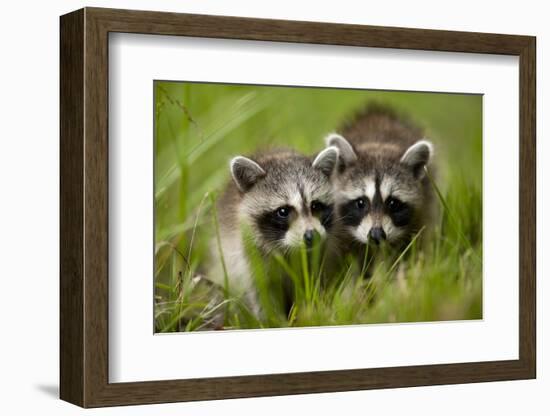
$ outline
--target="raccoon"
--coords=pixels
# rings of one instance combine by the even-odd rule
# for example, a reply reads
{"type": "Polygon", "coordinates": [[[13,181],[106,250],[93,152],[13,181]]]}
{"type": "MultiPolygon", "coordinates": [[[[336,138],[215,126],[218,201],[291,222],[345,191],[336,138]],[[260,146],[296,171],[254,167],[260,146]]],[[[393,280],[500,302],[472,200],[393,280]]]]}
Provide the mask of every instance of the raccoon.
{"type": "MultiPolygon", "coordinates": [[[[332,225],[334,202],[332,190],[331,177],[337,163],[339,151],[336,147],[327,147],[313,159],[289,150],[276,150],[249,158],[242,156],[235,157],[230,161],[231,181],[219,202],[221,245],[230,285],[244,296],[248,304],[256,314],[260,313],[247,257],[242,233],[243,225],[249,230],[254,244],[262,255],[266,256],[275,251],[285,252],[304,245],[311,247],[317,235],[321,241],[325,238],[332,225]]],[[[218,276],[223,275],[219,269],[214,274],[218,276]]]]}
{"type": "Polygon", "coordinates": [[[339,148],[339,165],[334,180],[336,199],[336,211],[339,222],[339,229],[351,246],[378,245],[383,242],[386,247],[404,248],[422,227],[428,223],[433,214],[433,201],[432,188],[425,170],[432,161],[434,150],[432,143],[424,138],[422,129],[394,113],[391,109],[372,104],[357,115],[336,133],[329,134],[326,138],[326,145],[339,148]]]}

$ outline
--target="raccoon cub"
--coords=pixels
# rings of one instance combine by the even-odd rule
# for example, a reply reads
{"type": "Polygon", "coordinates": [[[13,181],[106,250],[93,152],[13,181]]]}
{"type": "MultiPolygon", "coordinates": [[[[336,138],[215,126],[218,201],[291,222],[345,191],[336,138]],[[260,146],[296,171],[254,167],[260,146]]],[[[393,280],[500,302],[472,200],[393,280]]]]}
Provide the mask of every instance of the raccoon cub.
{"type": "MultiPolygon", "coordinates": [[[[242,235],[243,225],[249,230],[254,244],[262,255],[266,256],[275,251],[285,252],[303,245],[312,246],[316,233],[323,240],[331,227],[334,202],[331,181],[331,176],[337,163],[339,153],[337,147],[327,147],[313,159],[288,150],[273,151],[250,158],[238,156],[230,160],[230,169],[233,181],[229,184],[219,203],[221,246],[230,286],[245,295],[247,302],[255,313],[259,312],[256,292],[253,283],[242,235]]],[[[223,277],[223,271],[219,270],[213,274],[223,277]]]]}
{"type": "Polygon", "coordinates": [[[340,230],[355,249],[369,243],[377,244],[384,242],[390,247],[404,248],[421,228],[426,224],[432,214],[433,198],[431,186],[424,167],[429,165],[433,155],[433,145],[423,138],[423,130],[399,117],[389,109],[378,106],[369,106],[336,133],[330,134],[326,139],[327,145],[337,147],[340,151],[338,172],[335,176],[336,208],[340,230]]]}

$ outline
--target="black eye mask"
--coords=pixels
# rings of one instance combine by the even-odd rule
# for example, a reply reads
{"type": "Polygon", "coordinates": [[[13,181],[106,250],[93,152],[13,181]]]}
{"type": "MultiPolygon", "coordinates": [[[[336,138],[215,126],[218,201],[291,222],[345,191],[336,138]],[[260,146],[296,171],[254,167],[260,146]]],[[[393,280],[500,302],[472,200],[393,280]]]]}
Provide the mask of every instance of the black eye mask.
{"type": "Polygon", "coordinates": [[[390,217],[394,225],[398,227],[402,227],[407,225],[411,222],[413,211],[411,207],[407,204],[396,198],[390,197],[385,201],[385,211],[390,217]]]}
{"type": "Polygon", "coordinates": [[[332,225],[333,219],[333,213],[334,209],[332,205],[327,205],[318,201],[314,201],[311,206],[311,211],[314,216],[318,217],[320,222],[325,229],[329,229],[332,225]]]}
{"type": "Polygon", "coordinates": [[[266,212],[259,215],[254,219],[258,228],[264,239],[272,241],[283,240],[290,226],[290,221],[293,214],[293,208],[288,206],[283,206],[272,212],[266,212]]]}
{"type": "Polygon", "coordinates": [[[370,203],[367,197],[362,197],[357,199],[346,202],[341,208],[341,218],[344,225],[351,226],[358,226],[361,222],[364,217],[368,214],[370,207],[370,203]]]}

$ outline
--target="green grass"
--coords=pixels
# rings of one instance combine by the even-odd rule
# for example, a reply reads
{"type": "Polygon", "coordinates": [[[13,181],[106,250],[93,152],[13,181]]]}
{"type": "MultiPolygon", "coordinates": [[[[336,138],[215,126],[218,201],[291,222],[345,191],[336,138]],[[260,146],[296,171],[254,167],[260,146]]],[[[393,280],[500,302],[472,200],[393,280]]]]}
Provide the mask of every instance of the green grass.
{"type": "Polygon", "coordinates": [[[232,328],[286,327],[372,323],[480,319],[482,313],[482,98],[472,95],[321,89],[157,82],[155,86],[155,309],[156,331],[163,332],[202,330],[215,327],[232,328]],[[361,267],[352,258],[344,259],[341,269],[331,273],[330,279],[323,278],[327,262],[321,249],[315,251],[309,256],[302,250],[289,258],[276,255],[266,262],[251,244],[246,244],[263,313],[259,319],[233,291],[225,275],[223,288],[210,283],[206,275],[206,265],[215,247],[212,242],[220,239],[215,201],[229,179],[228,161],[231,156],[251,153],[265,146],[288,146],[311,155],[323,147],[322,138],[367,102],[373,100],[389,104],[426,128],[428,138],[435,143],[437,170],[432,180],[441,212],[436,223],[396,256],[378,256],[372,268],[372,279],[357,278],[368,265],[361,267]],[[283,305],[285,278],[293,282],[295,301],[290,313],[286,314],[283,305]]]}

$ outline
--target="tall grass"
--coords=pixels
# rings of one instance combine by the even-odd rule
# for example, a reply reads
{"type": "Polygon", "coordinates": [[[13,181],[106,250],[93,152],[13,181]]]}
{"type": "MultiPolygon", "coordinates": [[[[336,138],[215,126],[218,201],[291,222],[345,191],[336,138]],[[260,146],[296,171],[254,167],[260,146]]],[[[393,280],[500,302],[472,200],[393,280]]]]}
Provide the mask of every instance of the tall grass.
{"type": "Polygon", "coordinates": [[[479,319],[482,315],[482,144],[481,97],[472,95],[321,89],[157,82],[155,86],[155,205],[155,310],[156,330],[162,332],[185,331],[219,328],[245,328],[305,326],[468,319],[479,319]],[[315,153],[323,147],[322,137],[370,100],[386,103],[407,114],[427,129],[427,135],[436,145],[437,172],[431,178],[441,213],[433,227],[425,231],[397,256],[377,256],[377,262],[368,265],[369,254],[362,264],[350,258],[343,259],[341,268],[327,278],[326,255],[320,248],[310,253],[300,250],[290,256],[275,255],[267,261],[248,243],[247,249],[262,312],[258,317],[238,295],[225,277],[223,287],[212,284],[206,275],[206,264],[219,247],[219,217],[224,214],[216,211],[215,202],[229,177],[227,160],[233,155],[253,153],[258,147],[289,146],[305,153],[315,153]],[[286,308],[289,289],[294,300],[291,309],[286,308]],[[357,278],[369,268],[370,279],[357,278]]]}

